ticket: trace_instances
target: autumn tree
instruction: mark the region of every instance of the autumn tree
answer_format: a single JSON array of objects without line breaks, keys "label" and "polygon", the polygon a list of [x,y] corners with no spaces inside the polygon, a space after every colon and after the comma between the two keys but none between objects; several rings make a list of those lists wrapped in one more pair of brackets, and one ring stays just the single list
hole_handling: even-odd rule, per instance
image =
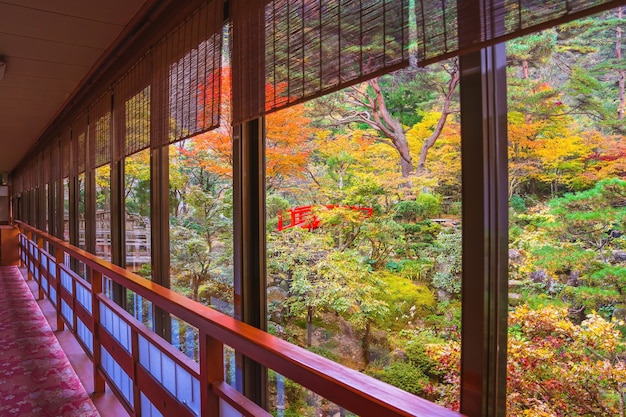
[{"label": "autumn tree", "polygon": [[[292,178],[302,178],[306,175],[304,169],[310,153],[308,138],[313,132],[310,126],[311,121],[305,114],[304,105],[295,105],[266,116],[266,174],[267,186],[270,191],[278,188],[283,181]],[[222,123],[218,128],[199,135],[193,139],[197,142],[193,151],[210,153],[212,158],[203,159],[201,167],[215,174],[231,178],[233,163],[231,121],[231,99],[232,89],[230,68],[223,68],[221,79],[220,119]],[[279,95],[283,94],[284,85],[279,86],[275,92],[273,86],[267,85],[267,96]]]},{"label": "autumn tree", "polygon": [[[416,172],[420,173],[425,170],[427,154],[439,137],[450,114],[456,111],[454,105],[459,79],[458,62],[456,60],[438,65],[437,70],[409,70],[405,73],[400,72],[384,77],[377,77],[347,89],[323,101],[318,113],[326,113],[331,125],[340,126],[352,125],[353,130],[365,127],[371,129],[374,139],[389,146],[397,153],[402,174],[405,178]],[[403,125],[403,121],[416,121],[415,117],[407,117],[407,113],[413,115],[424,102],[431,104],[440,114],[438,122],[423,140],[416,165],[405,133],[410,126]],[[434,100],[427,95],[408,94],[408,86],[438,92]],[[397,89],[405,93],[398,96]],[[416,100],[409,104],[406,99]],[[405,86],[399,87],[402,82]]]}]

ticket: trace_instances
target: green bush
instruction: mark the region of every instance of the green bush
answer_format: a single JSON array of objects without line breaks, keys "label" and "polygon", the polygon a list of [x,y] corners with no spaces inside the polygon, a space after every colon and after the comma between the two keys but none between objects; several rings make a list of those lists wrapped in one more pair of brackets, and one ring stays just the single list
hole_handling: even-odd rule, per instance
[{"label": "green bush", "polygon": [[461,290],[461,230],[454,230],[450,232],[443,232],[438,235],[437,242],[438,247],[437,250],[438,254],[436,259],[437,271],[433,277],[432,284],[436,289],[444,290],[450,294],[460,294]]},{"label": "green bush", "polygon": [[515,212],[520,213],[524,213],[527,209],[525,200],[520,195],[516,194],[515,194],[513,195],[512,195],[509,201],[510,206]]},{"label": "green bush", "polygon": [[381,380],[399,388],[403,390],[417,395],[421,394],[424,388],[428,384],[429,380],[428,377],[424,375],[420,369],[410,362],[398,361],[394,362],[377,375]]},{"label": "green bush", "polygon": [[407,222],[415,222],[427,218],[436,216],[441,213],[441,203],[439,198],[432,194],[426,193],[422,193],[417,196],[415,201],[410,200],[397,203],[394,208],[396,214],[395,216],[396,220]]},{"label": "green bush", "polygon": [[436,196],[432,194],[426,193],[420,193],[417,197],[416,201],[421,206],[422,210],[422,216],[426,218],[437,216],[441,213],[441,204],[440,199]]},{"label": "green bush", "polygon": [[433,311],[436,306],[436,302],[433,292],[425,285],[416,283],[408,279],[400,277],[390,273],[386,273],[381,276],[386,282],[385,290],[381,295],[381,301],[384,301],[388,306],[390,314],[388,316],[386,327],[393,328],[404,328],[408,322],[413,322],[417,319],[426,315]]}]

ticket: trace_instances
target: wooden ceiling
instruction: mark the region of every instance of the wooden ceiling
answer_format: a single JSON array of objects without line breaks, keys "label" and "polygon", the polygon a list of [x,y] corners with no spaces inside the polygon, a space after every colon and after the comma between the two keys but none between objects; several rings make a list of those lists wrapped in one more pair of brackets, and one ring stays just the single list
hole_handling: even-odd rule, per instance
[{"label": "wooden ceiling", "polygon": [[0,58],[7,63],[4,79],[0,81],[0,172],[10,172],[29,150],[97,65],[101,64],[115,44],[128,34],[130,27],[137,22],[146,11],[148,0],[0,0]]}]

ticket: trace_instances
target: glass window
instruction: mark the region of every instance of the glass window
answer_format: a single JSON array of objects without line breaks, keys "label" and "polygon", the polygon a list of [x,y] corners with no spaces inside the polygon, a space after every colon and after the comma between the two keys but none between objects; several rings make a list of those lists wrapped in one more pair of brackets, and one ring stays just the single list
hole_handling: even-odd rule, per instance
[{"label": "glass window", "polygon": [[125,206],[125,238],[126,248],[125,255],[126,269],[150,279],[151,247],[150,193],[150,150],[146,149],[130,156],[125,159],[125,186],[124,190]]},{"label": "glass window", "polygon": [[[460,135],[456,83],[448,83],[458,69],[453,61],[420,72],[405,70],[266,116],[266,210],[267,214],[268,328],[272,333],[326,357],[452,409],[459,408],[459,393],[461,286],[461,226]],[[271,400],[275,408],[304,415],[335,414],[344,411],[271,372],[270,379],[277,393]],[[441,93],[450,87],[449,100]],[[426,91],[424,85],[438,86]]]},{"label": "glass window", "polygon": [[[230,126],[230,72],[225,70],[221,81],[221,127],[179,142],[169,146],[170,224],[170,285],[173,290],[231,316],[234,314],[233,263],[233,231],[232,134]],[[191,357],[197,357],[197,329],[173,317],[172,324],[172,343]],[[227,348],[225,354],[233,356]]]},{"label": "glass window", "polygon": [[70,204],[69,199],[69,178],[65,178],[62,180],[63,196],[63,239],[67,242],[69,242],[69,208]]},{"label": "glass window", "polygon": [[621,40],[616,26],[623,11],[613,10],[507,42],[508,68],[509,214],[509,262],[508,415],[561,415],[574,416],[623,414],[626,391],[624,380],[626,341],[625,337],[626,245],[624,160],[626,144],[619,108],[620,96],[623,111],[623,87],[617,81],[624,72],[608,62],[616,62]]},{"label": "glass window", "polygon": [[110,173],[110,165],[103,165],[95,170],[95,193],[96,207],[95,252],[98,257],[111,262],[111,228]]}]

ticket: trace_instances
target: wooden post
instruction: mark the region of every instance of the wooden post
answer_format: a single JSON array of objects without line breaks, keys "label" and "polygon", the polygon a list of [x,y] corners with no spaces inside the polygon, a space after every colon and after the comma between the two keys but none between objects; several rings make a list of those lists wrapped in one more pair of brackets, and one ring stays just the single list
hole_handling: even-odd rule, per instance
[{"label": "wooden post", "polygon": [[41,268],[42,250],[44,245],[44,241],[42,237],[38,235],[37,239],[38,255],[36,261],[36,267],[38,272],[36,280],[38,284],[38,291],[37,300],[41,300],[44,298],[44,294],[42,286],[41,274],[42,274]]},{"label": "wooden post", "polygon": [[64,330],[65,326],[64,322],[61,315],[61,299],[62,301],[61,292],[61,266],[64,261],[64,251],[60,248],[56,248],[55,260],[56,274],[56,278],[55,289],[56,297],[55,304],[56,304],[57,330],[60,331]]},{"label": "wooden post", "polygon": [[138,334],[135,330],[131,328],[131,352],[133,363],[133,372],[132,379],[133,383],[134,411],[134,416],[142,416],[141,399],[141,391],[139,385],[137,384],[138,378],[138,374],[137,370],[140,365],[139,360],[139,338]]},{"label": "wooden post", "polygon": [[19,264],[21,268],[25,267],[24,256],[25,258],[25,253],[23,245],[23,237],[26,235],[22,226],[19,226],[19,232],[18,236],[19,240],[18,244],[19,252]]},{"label": "wooden post", "polygon": [[28,281],[32,280],[33,278],[31,271],[30,264],[32,260],[31,249],[31,245],[32,233],[30,230],[26,232],[27,240],[27,254],[26,258],[27,278]]},{"label": "wooden post", "polygon": [[100,372],[101,364],[101,346],[99,337],[100,321],[100,312],[98,295],[102,293],[102,274],[99,272],[91,269],[91,279],[92,313],[93,335],[93,365],[94,387],[94,393],[103,393],[105,390],[105,380]]},{"label": "wooden post", "polygon": [[462,301],[461,400],[460,412],[468,416],[504,416],[506,412],[506,378],[508,262],[508,221],[506,107],[506,64],[504,43],[461,56],[461,108],[463,211]]},{"label": "wooden post", "polygon": [[222,343],[200,330],[200,376],[201,398],[201,416],[219,416],[219,405],[220,401],[218,396],[212,390],[212,385],[223,381],[224,369],[224,361],[223,354],[224,348]]}]

